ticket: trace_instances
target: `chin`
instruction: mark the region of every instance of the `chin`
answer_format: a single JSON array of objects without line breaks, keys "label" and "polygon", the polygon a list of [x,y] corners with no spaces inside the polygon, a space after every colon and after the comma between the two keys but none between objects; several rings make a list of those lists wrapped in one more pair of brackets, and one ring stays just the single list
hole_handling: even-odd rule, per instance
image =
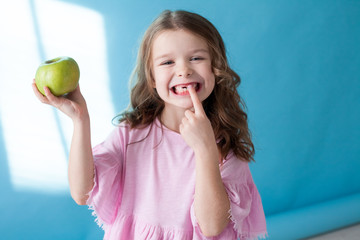
[{"label": "chin", "polygon": [[175,103],[170,103],[166,104],[170,107],[171,106],[176,108],[180,110],[187,110],[193,108],[193,104],[191,100],[189,101],[178,101]]}]

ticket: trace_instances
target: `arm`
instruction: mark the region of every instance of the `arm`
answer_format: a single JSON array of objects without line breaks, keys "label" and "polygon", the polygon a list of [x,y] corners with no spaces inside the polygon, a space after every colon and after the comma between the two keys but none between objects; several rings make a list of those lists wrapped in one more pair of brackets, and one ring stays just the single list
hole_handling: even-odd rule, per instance
[{"label": "arm", "polygon": [[180,127],[180,132],[186,142],[195,151],[196,165],[196,179],[194,205],[195,214],[202,232],[206,236],[215,236],[221,233],[225,228],[229,221],[229,216],[230,202],[221,178],[219,167],[219,154],[211,124],[204,111],[194,89],[190,87],[189,91],[194,105],[195,112],[189,111],[189,110],[185,112],[185,116]]},{"label": "arm", "polygon": [[229,215],[230,203],[220,175],[218,156],[219,156],[216,144],[210,149],[215,149],[215,151],[210,150],[209,148],[201,150],[195,151],[196,161],[196,180],[195,191],[194,206],[195,214],[202,232],[206,236],[215,236],[221,233],[227,225],[229,221]]},{"label": "arm", "polygon": [[74,122],[74,128],[70,150],[69,157],[68,175],[71,195],[77,204],[81,205],[85,205],[88,198],[88,194],[93,187],[94,167],[92,151],[90,133],[90,120],[88,116],[84,116],[84,119]]},{"label": "arm", "polygon": [[71,93],[70,93],[65,97],[57,97],[53,95],[47,87],[44,88],[46,96],[43,96],[37,89],[35,82],[33,82],[32,87],[35,94],[41,102],[55,107],[64,113],[72,119],[74,127],[72,140],[70,149],[69,160],[68,173],[71,195],[77,204],[82,205],[86,204],[87,194],[92,188],[93,184],[93,179],[94,169],[90,133],[90,120],[85,100],[80,91],[79,86]]}]

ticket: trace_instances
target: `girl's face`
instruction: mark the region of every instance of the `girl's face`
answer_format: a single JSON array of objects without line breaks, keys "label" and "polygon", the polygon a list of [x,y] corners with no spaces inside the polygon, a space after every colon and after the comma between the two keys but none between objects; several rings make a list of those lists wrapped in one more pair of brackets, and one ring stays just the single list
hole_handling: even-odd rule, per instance
[{"label": "girl's face", "polygon": [[188,31],[182,30],[166,30],[158,35],[155,39],[152,46],[152,55],[151,59],[152,63],[152,72],[154,79],[154,85],[160,97],[165,103],[165,110],[176,107],[184,109],[192,108],[193,106],[189,93],[186,86],[192,85],[196,90],[200,101],[204,100],[210,95],[214,88],[215,82],[215,76],[212,70],[210,53],[207,43],[201,38]]}]

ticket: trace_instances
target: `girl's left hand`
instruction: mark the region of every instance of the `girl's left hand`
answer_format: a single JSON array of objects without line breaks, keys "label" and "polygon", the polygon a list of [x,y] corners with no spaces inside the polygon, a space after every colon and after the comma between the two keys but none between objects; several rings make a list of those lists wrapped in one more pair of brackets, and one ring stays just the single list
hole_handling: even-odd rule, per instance
[{"label": "girl's left hand", "polygon": [[195,153],[199,151],[203,151],[213,147],[216,149],[216,142],[212,126],[210,121],[207,117],[204,109],[195,89],[189,85],[188,89],[191,99],[193,103],[194,111],[186,110],[185,115],[180,126],[180,133],[183,138],[188,145],[193,149]]}]

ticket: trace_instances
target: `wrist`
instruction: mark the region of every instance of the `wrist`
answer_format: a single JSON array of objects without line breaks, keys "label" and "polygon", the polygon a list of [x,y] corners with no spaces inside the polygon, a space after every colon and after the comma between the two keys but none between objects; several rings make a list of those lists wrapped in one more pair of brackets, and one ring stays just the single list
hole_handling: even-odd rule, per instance
[{"label": "wrist", "polygon": [[90,119],[89,115],[87,111],[84,111],[84,112],[80,114],[76,117],[72,119],[73,123],[75,127],[78,126],[89,126],[90,124]]},{"label": "wrist", "polygon": [[219,162],[219,153],[217,145],[215,141],[213,143],[205,144],[201,145],[203,146],[198,145],[194,150],[195,156],[197,160],[202,161],[213,161],[217,163]]}]

